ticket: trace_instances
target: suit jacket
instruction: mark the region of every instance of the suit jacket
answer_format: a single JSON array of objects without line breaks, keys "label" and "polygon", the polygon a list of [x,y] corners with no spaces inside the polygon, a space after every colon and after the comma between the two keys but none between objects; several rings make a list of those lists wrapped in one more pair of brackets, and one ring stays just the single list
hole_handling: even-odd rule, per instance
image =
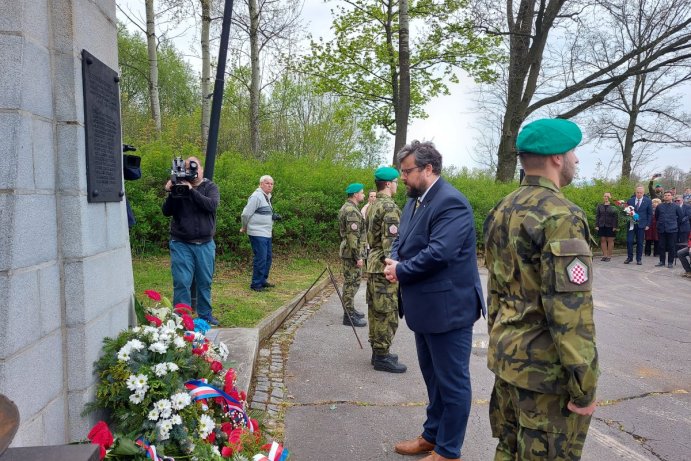
[{"label": "suit jacket", "polygon": [[682,219],[680,223],[679,222],[679,227],[678,232],[682,233],[683,232],[687,233],[691,231],[691,205],[685,203],[681,206],[682,212]]},{"label": "suit jacket", "polygon": [[424,334],[445,332],[473,324],[486,309],[477,266],[476,251],[476,235],[472,208],[465,196],[440,177],[426,194],[423,202],[413,214],[416,199],[410,199],[404,207],[399,228],[399,234],[392,247],[392,258],[398,261],[396,272],[399,283],[399,311],[413,331]]},{"label": "suit jacket", "polygon": [[[639,215],[638,227],[643,229],[652,225],[652,200],[646,196],[642,196],[640,207],[636,211]],[[635,195],[627,201],[627,204],[632,206],[635,208],[636,199]]]}]

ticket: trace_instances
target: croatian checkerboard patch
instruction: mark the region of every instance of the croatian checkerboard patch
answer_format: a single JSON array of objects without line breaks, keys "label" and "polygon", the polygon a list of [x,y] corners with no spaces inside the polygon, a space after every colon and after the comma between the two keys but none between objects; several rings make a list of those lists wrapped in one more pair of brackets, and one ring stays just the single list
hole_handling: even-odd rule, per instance
[{"label": "croatian checkerboard patch", "polygon": [[580,286],[589,280],[589,270],[588,266],[576,257],[566,268],[567,274],[570,282]]}]

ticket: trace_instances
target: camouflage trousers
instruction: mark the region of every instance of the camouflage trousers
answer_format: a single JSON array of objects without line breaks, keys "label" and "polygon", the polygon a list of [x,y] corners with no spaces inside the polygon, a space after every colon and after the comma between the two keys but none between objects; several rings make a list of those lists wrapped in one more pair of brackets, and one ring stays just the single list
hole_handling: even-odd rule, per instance
[{"label": "camouflage trousers", "polygon": [[490,401],[489,414],[493,437],[499,439],[494,458],[495,461],[510,461],[520,460],[524,461],[561,460],[576,461],[580,460],[584,443],[591,420],[591,416],[581,416],[567,410],[569,395],[559,395],[545,394],[518,388],[495,376],[495,382]]},{"label": "camouflage trousers", "polygon": [[351,259],[342,259],[343,265],[344,284],[343,285],[342,294],[344,307],[347,312],[351,314],[354,312],[354,298],[360,286],[361,278],[361,268],[357,267],[356,262]]},{"label": "camouflage trousers", "polygon": [[387,354],[392,342],[398,326],[398,284],[389,282],[383,274],[379,273],[369,273],[367,281],[367,291],[366,296],[368,307],[369,333],[369,341],[374,352],[378,354]]}]

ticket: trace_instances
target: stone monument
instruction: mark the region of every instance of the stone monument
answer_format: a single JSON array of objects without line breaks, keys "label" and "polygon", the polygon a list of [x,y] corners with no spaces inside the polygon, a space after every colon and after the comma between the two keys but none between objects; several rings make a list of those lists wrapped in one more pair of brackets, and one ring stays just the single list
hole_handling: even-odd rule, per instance
[{"label": "stone monument", "polygon": [[133,283],[125,200],[98,202],[88,198],[82,55],[83,49],[112,69],[118,70],[115,0],[0,0],[0,192],[0,392],[16,403],[21,419],[12,447],[60,444],[84,439],[94,420],[80,416],[85,403],[92,398],[96,382],[91,370],[105,336],[114,336],[131,322]]}]

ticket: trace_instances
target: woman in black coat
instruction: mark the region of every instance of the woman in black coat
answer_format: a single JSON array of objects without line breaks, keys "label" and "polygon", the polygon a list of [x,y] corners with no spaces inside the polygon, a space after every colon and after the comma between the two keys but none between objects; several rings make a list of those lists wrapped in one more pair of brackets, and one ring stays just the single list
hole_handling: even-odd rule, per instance
[{"label": "woman in black coat", "polygon": [[665,191],[663,198],[663,202],[655,208],[655,215],[657,222],[657,227],[660,246],[660,261],[655,267],[663,267],[665,264],[665,254],[667,254],[667,266],[672,269],[676,254],[676,243],[679,226],[683,218],[682,210],[679,206],[674,204],[672,200],[673,195],[671,191]]},{"label": "woman in black coat", "polygon": [[610,261],[611,259],[614,244],[614,240],[618,226],[618,211],[616,206],[610,203],[611,195],[609,192],[605,192],[603,199],[603,203],[598,205],[596,209],[596,223],[595,228],[600,238],[601,247],[603,254],[601,261]]}]

